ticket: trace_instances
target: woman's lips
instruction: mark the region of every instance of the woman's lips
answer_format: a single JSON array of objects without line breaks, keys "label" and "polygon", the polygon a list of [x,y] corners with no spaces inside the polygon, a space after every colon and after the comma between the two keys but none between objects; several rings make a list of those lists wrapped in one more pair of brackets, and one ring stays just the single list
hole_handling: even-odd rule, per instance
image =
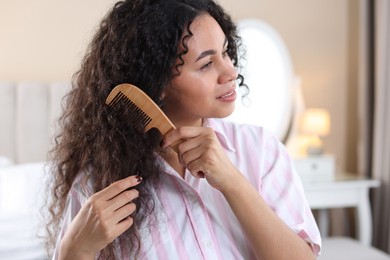
[{"label": "woman's lips", "polygon": [[217,98],[219,100],[225,102],[232,102],[236,100],[236,95],[237,97],[236,91],[233,89],[232,91],[228,92]]}]

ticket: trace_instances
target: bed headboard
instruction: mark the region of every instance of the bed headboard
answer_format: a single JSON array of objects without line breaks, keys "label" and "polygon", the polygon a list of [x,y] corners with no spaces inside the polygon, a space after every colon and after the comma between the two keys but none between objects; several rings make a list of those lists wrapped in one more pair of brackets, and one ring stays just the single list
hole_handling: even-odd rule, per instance
[{"label": "bed headboard", "polygon": [[19,82],[15,83],[9,82],[0,82],[0,120],[1,124],[0,133],[0,156],[7,157],[14,163],[23,163],[41,161],[46,160],[48,151],[49,151],[55,129],[55,121],[61,113],[62,107],[62,98],[70,88],[70,83],[62,82],[47,83],[31,82]]}]

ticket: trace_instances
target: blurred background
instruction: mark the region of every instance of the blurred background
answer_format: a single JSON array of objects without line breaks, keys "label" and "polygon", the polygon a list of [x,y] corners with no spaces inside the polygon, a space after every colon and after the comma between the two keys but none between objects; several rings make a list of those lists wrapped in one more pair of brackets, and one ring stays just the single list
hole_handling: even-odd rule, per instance
[{"label": "blurred background", "polygon": [[[378,10],[384,10],[379,6],[384,5],[387,14],[379,14],[383,22],[389,24],[389,1],[341,0],[296,0],[292,1],[278,0],[219,0],[236,21],[246,18],[256,18],[269,24],[278,32],[286,45],[291,57],[294,73],[299,77],[303,100],[307,108],[319,108],[327,111],[331,124],[330,129],[322,139],[325,152],[334,156],[336,170],[359,176],[380,179],[382,186],[381,196],[388,198],[377,201],[376,208],[381,208],[387,204],[385,212],[379,211],[373,216],[378,230],[385,229],[374,233],[374,242],[384,251],[390,252],[388,236],[389,226],[389,194],[382,192],[388,186],[390,169],[388,165],[373,168],[375,160],[382,162],[389,159],[390,154],[388,150],[375,150],[375,145],[384,140],[386,145],[390,142],[389,138],[373,138],[375,105],[372,98],[382,90],[373,90],[378,74],[375,69],[379,68],[374,57],[379,54],[372,48],[379,41],[373,40],[380,36],[389,39],[389,32],[376,34],[377,16]],[[101,19],[116,0],[0,0],[0,82],[69,82],[73,74],[78,68],[87,46]],[[352,228],[348,213],[342,213],[335,210],[331,213],[335,219],[330,228],[330,234],[355,236],[357,231]],[[389,120],[389,114],[385,111],[379,119]],[[390,60],[388,50],[381,56],[387,57],[387,64]],[[385,102],[390,96],[388,92],[383,92]],[[382,87],[389,89],[389,78]],[[388,123],[380,126],[387,130]],[[389,66],[384,70],[390,72]]]}]

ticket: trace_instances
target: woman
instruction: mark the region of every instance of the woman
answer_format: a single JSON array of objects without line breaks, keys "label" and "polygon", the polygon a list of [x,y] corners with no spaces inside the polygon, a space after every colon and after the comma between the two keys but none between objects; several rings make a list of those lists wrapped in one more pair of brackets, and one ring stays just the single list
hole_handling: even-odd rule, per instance
[{"label": "woman", "polygon": [[[232,20],[219,5],[210,0],[130,0],[117,3],[104,19],[89,48],[72,90],[68,95],[66,108],[61,120],[63,127],[53,153],[54,169],[52,193],[54,199],[50,209],[52,214],[49,244],[53,245],[57,236],[54,258],[63,259],[208,259],[313,259],[320,253],[320,239],[319,232],[305,198],[301,185],[286,151],[279,142],[262,128],[246,125],[237,125],[219,120],[233,113],[237,85],[244,87],[243,79],[237,72],[239,38]],[[119,117],[104,102],[114,86],[125,82],[133,84],[144,90],[163,110],[177,128],[162,138],[158,132],[152,130],[144,134],[135,126]],[[179,141],[178,153],[174,152],[169,145]]]}]

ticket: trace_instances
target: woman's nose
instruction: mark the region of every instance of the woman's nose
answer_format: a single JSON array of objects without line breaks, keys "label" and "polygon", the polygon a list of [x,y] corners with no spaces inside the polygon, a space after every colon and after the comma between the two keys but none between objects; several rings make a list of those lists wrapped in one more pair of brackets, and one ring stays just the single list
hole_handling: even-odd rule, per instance
[{"label": "woman's nose", "polygon": [[221,69],[218,83],[221,84],[232,81],[237,79],[238,75],[237,69],[234,66],[230,58],[225,60],[224,61],[221,66]]}]

